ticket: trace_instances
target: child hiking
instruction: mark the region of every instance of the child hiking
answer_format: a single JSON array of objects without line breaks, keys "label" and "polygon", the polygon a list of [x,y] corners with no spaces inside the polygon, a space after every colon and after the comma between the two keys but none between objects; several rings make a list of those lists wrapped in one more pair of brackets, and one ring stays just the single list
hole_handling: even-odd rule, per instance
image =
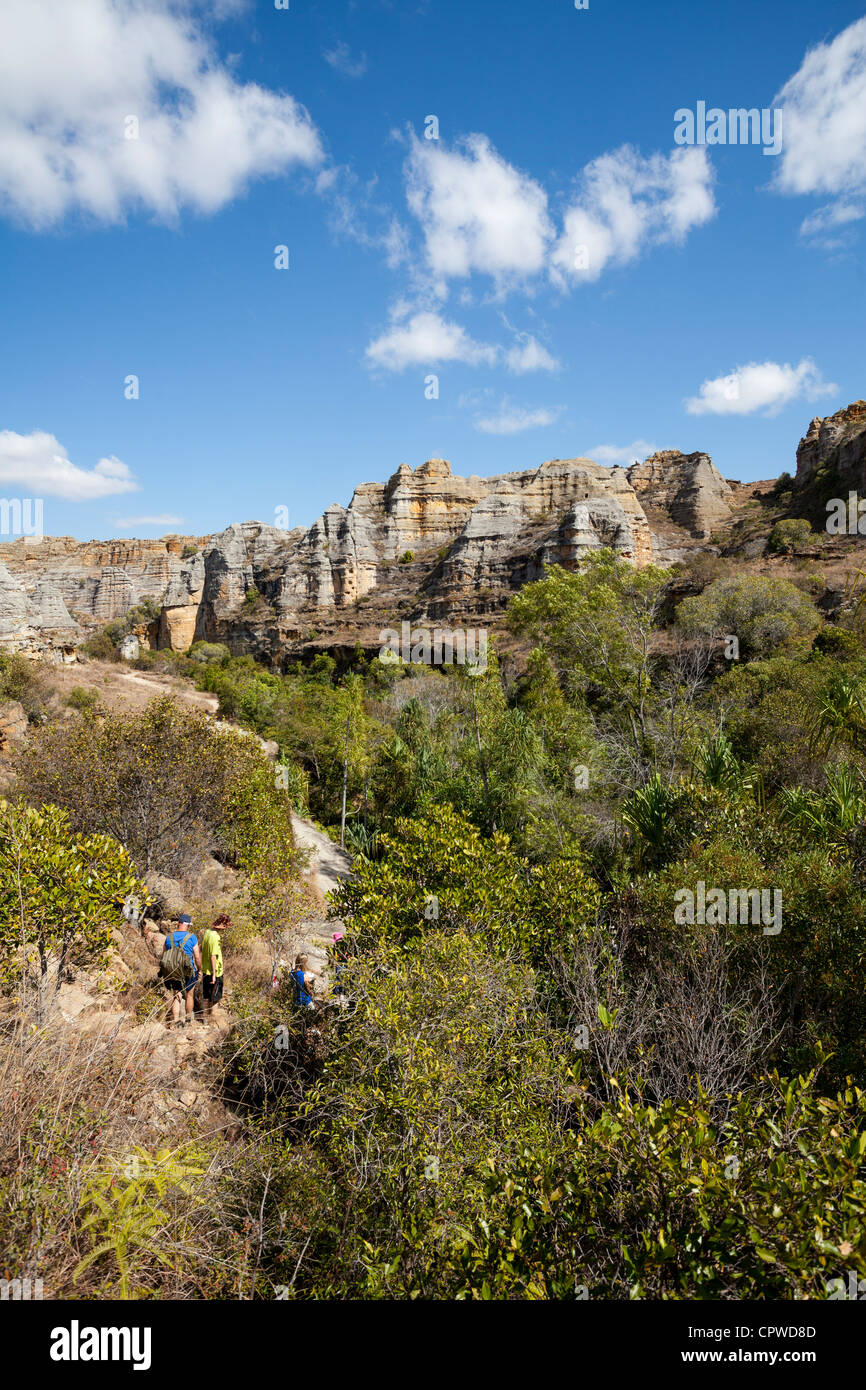
[{"label": "child hiking", "polygon": [[192,1017],[194,1004],[194,992],[201,964],[201,953],[196,936],[190,929],[193,924],[189,915],[182,913],[177,916],[177,929],[166,934],[160,966],[160,977],[171,996],[167,1019],[167,1027],[174,1025],[183,1028]]},{"label": "child hiking", "polygon": [[300,954],[296,957],[295,968],[291,973],[294,990],[294,1001],[297,1008],[314,1008],[314,975],[307,971],[308,959],[307,954]]},{"label": "child hiking", "polygon": [[229,917],[225,914],[220,914],[202,936],[201,951],[203,978],[203,1024],[210,1024],[212,1017],[212,1009],[220,1003],[223,993],[223,960],[220,933],[231,925]]}]

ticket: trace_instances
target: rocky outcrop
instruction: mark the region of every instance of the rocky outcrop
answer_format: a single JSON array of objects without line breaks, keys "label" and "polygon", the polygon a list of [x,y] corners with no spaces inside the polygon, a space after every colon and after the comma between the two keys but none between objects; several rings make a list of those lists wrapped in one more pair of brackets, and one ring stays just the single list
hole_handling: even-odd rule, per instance
[{"label": "rocky outcrop", "polygon": [[0,643],[6,646],[22,645],[32,638],[34,632],[39,626],[39,613],[27,595],[23,585],[10,573],[5,564],[0,563]]},{"label": "rocky outcrop", "polygon": [[706,454],[697,452],[687,455],[675,450],[665,450],[653,454],[642,463],[635,463],[628,470],[628,479],[642,503],[647,505],[652,514],[681,528],[694,538],[708,538],[714,530],[730,522],[732,511],[732,489]]},{"label": "rocky outcrop", "polygon": [[0,563],[0,649],[29,653],[33,655],[50,654],[62,658],[71,651],[80,636],[80,631],[71,618],[58,591],[49,581],[39,579],[32,594],[28,594],[22,582],[8,570],[5,564]]},{"label": "rocky outcrop", "polygon": [[821,465],[837,473],[842,484],[866,493],[866,401],[860,399],[828,417],[813,419],[797,450],[796,486],[802,489],[811,483]]},{"label": "rocky outcrop", "polygon": [[185,553],[200,549],[204,542],[200,537],[169,536],[154,541],[126,540],[78,542],[73,537],[46,537],[37,542],[23,538],[2,546],[2,557],[9,570],[28,586],[37,579],[47,579],[54,585],[72,616],[104,622],[121,614],[120,604],[131,596],[134,604],[149,598],[159,603],[172,580],[180,574],[185,563]]},{"label": "rocky outcrop", "polygon": [[50,580],[42,579],[37,582],[32,598],[32,602],[38,614],[38,625],[43,629],[62,631],[75,629],[76,625],[68,611],[58,588]]},{"label": "rocky outcrop", "polygon": [[82,613],[89,622],[114,620],[147,597],[160,604],[158,645],[186,651],[197,638],[224,642],[233,650],[275,660],[307,648],[324,630],[330,647],[339,627],[341,642],[367,641],[360,628],[390,626],[399,616],[460,622],[462,616],[501,612],[511,593],[555,563],[574,568],[588,551],[609,545],[637,568],[668,557],[669,546],[695,547],[730,517],[729,487],[706,455],[665,451],[628,470],[578,458],[550,460],[533,469],[490,477],[454,475],[448,462],[434,457],[413,470],[404,462],[386,482],[360,484],[347,507],[333,503],[311,527],[288,531],[256,522],[237,523],[202,543],[167,536],[161,542],[75,543],[46,539],[41,546],[9,547],[10,564],[53,585],[56,602],[45,589],[41,604]]}]

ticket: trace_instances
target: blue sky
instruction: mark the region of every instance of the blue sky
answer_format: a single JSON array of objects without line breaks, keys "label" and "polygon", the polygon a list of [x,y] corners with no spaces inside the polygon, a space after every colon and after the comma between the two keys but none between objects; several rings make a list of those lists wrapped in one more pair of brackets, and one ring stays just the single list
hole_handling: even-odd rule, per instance
[{"label": "blue sky", "polygon": [[[93,537],[213,532],[238,519],[273,520],[285,506],[292,525],[308,525],[332,502],[348,503],[354,486],[443,455],[458,473],[494,474],[580,454],[625,464],[657,447],[707,451],[727,477],[754,479],[793,469],[795,445],[809,421],[866,394],[863,335],[866,168],[866,21],[861,3],[733,0],[718,6],[595,0],[579,12],[569,0],[427,0],[423,3],[293,0],[287,12],[267,0],[114,3],[110,0],[4,0],[0,17],[0,253],[4,339],[0,391],[0,490],[7,496],[43,496],[46,533]],[[767,156],[760,145],[677,145],[674,112],[706,107],[783,110],[782,153]],[[275,269],[275,247],[289,247],[289,270]],[[125,398],[128,376],[139,378],[139,398]],[[138,140],[126,139],[128,115],[138,118]]]}]

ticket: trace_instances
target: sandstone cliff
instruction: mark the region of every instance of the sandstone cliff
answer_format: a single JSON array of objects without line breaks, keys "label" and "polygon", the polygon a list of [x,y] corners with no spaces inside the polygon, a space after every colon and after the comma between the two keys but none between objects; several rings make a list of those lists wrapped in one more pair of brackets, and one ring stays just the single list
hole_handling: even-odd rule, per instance
[{"label": "sandstone cliff", "polygon": [[347,507],[334,503],[311,527],[285,531],[256,522],[236,523],[212,538],[166,537],[161,540],[78,544],[68,538],[21,542],[3,547],[8,569],[32,592],[10,600],[10,621],[31,629],[65,617],[90,625],[115,619],[148,597],[160,605],[159,645],[185,651],[195,639],[223,640],[233,649],[276,661],[319,646],[375,645],[375,631],[400,619],[458,622],[501,613],[511,593],[555,562],[573,568],[588,550],[610,545],[638,568],[655,560],[666,563],[702,543],[730,517],[730,488],[706,455],[665,451],[627,470],[579,458],[547,461],[535,469],[489,477],[455,475],[447,461],[433,458],[414,470],[403,463],[387,482],[360,484]]},{"label": "sandstone cliff", "polygon": [[860,399],[829,417],[813,419],[805,436],[801,439],[797,451],[796,485],[802,489],[812,482],[819,467],[823,464],[829,471],[835,471],[844,486],[866,493],[866,401]]}]

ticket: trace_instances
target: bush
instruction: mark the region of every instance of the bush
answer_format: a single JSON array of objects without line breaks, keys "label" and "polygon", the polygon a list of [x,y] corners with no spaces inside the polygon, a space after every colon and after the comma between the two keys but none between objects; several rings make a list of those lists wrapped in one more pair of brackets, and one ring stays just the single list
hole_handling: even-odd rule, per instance
[{"label": "bush", "polygon": [[864,649],[862,640],[857,634],[849,630],[828,625],[823,628],[816,636],[813,645],[815,650],[826,656],[835,657],[841,660],[850,660],[864,656]]},{"label": "bush", "polygon": [[15,653],[0,654],[0,702],[14,700],[21,704],[29,719],[35,722],[43,713],[50,697],[50,690],[45,666]]},{"label": "bush", "polygon": [[785,579],[752,576],[715,579],[700,596],[685,599],[677,608],[677,623],[686,636],[707,636],[715,638],[731,635],[738,636],[743,655],[754,656],[772,653],[786,641],[815,630],[820,625],[820,616],[811,601],[795,586]]},{"label": "bush", "polygon": [[141,713],[107,713],[98,719],[92,716],[41,730],[21,755],[18,766],[19,785],[31,801],[52,801],[69,809],[72,824],[79,832],[105,831],[127,846],[138,868],[174,876],[208,852],[223,856],[240,869],[251,869],[264,860],[288,874],[294,861],[290,806],[276,785],[273,766],[254,740],[241,734],[213,733],[204,714],[182,707],[169,697],[159,697]]},{"label": "bush", "polygon": [[97,691],[83,687],[74,687],[67,696],[65,702],[68,707],[80,711],[91,710],[100,703]]},{"label": "bush", "polygon": [[108,661],[120,661],[120,656],[116,644],[106,630],[93,635],[82,644],[82,650],[86,655],[95,660]]},{"label": "bush", "polygon": [[399,563],[404,564],[410,564],[414,559],[414,552],[410,550],[407,550],[400,556]]},{"label": "bush", "polygon": [[771,552],[786,554],[806,546],[815,537],[810,524],[807,520],[800,518],[778,521],[773,528],[768,539],[768,547]]},{"label": "bush", "polygon": [[500,833],[485,839],[474,825],[447,805],[434,807],[425,818],[397,821],[392,834],[379,836],[376,861],[361,859],[356,865],[356,880],[343,884],[335,897],[340,915],[359,931],[389,934],[407,942],[433,928],[483,932],[490,950],[499,954],[514,952],[525,959],[537,960],[580,939],[589,923],[595,919],[600,900],[598,890],[579,858],[532,866],[512,849],[508,836]]},{"label": "bush", "polygon": [[198,641],[193,644],[188,653],[189,660],[205,665],[225,665],[230,659],[230,653],[228,647],[223,644],[204,641]]},{"label": "bush", "polygon": [[120,921],[119,908],[129,894],[147,895],[135,875],[130,857],[122,846],[105,834],[76,835],[66,812],[49,804],[37,809],[0,800],[0,952],[7,981],[20,975],[36,987],[44,1004],[50,964],[55,967],[54,994],[59,990],[65,968],[74,961],[103,959],[110,942],[112,917]]}]

